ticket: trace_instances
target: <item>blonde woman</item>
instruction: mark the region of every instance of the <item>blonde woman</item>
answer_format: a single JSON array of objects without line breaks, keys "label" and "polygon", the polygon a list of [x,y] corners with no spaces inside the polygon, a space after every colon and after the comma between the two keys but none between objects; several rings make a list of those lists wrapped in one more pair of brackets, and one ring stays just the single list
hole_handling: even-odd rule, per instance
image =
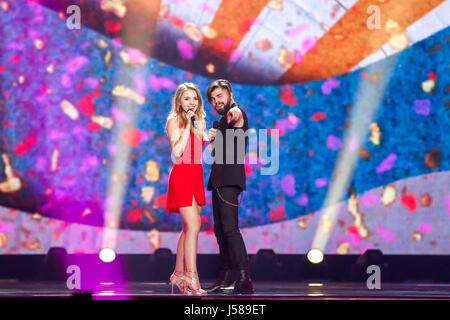
[{"label": "blonde woman", "polygon": [[202,208],[205,204],[205,192],[202,159],[202,149],[207,139],[205,128],[205,115],[201,94],[197,86],[192,83],[183,83],[177,88],[170,113],[167,119],[166,128],[172,153],[173,167],[169,177],[169,182],[167,196],[166,214],[173,212],[181,214],[183,225],[177,246],[176,267],[170,278],[173,294],[173,284],[177,285],[182,293],[199,295],[206,294],[205,290],[201,289],[197,271],[196,259],[199,233],[201,222],[200,217]]}]

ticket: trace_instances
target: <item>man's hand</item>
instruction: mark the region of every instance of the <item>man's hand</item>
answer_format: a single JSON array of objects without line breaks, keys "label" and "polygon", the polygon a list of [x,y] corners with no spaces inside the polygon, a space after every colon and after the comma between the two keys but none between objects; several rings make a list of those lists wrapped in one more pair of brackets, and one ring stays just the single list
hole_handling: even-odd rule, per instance
[{"label": "man's hand", "polygon": [[211,128],[210,130],[209,128],[208,137],[208,141],[212,142],[214,140],[217,133],[217,129]]},{"label": "man's hand", "polygon": [[242,113],[240,109],[236,107],[234,107],[230,109],[227,114],[227,122],[229,126],[236,127],[242,127],[244,122],[243,120]]}]

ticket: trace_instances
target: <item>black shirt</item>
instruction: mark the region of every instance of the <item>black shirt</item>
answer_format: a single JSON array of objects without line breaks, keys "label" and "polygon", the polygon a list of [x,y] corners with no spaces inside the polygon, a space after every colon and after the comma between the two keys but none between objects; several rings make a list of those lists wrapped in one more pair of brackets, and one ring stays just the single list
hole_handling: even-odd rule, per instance
[{"label": "black shirt", "polygon": [[[235,103],[230,108],[237,107],[241,110],[244,122],[243,127],[235,128],[228,125],[226,114],[222,116],[219,122],[219,129],[222,138],[218,137],[219,133],[217,133],[216,137],[212,144],[214,148],[213,154],[214,158],[211,168],[211,172],[207,188],[208,190],[212,190],[218,187],[225,186],[237,186],[244,190],[246,189],[245,161],[245,157],[248,144],[248,120],[245,112]],[[234,158],[230,153],[227,160],[227,150],[232,151],[234,150]],[[219,147],[221,143],[222,148]],[[227,133],[229,137],[227,138]]]}]

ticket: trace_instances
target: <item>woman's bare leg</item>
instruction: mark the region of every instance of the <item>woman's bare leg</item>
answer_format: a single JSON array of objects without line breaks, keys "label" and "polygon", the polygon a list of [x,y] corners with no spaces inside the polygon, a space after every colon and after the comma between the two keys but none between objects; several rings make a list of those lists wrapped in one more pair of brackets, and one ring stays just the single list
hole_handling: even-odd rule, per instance
[{"label": "woman's bare leg", "polygon": [[193,199],[192,206],[188,207],[184,207],[180,208],[180,212],[182,216],[184,227],[184,258],[185,256],[184,263],[185,261],[184,269],[187,271],[197,272],[197,266],[196,261],[198,241],[198,236],[200,229],[200,217],[198,213],[197,204],[194,198]]},{"label": "woman's bare leg", "polygon": [[173,293],[173,284],[175,283],[183,294],[185,293],[184,276],[185,272],[184,271],[185,268],[184,263],[184,240],[185,242],[184,226],[183,229],[180,234],[177,246],[176,262],[175,269],[173,273],[170,277],[170,280],[172,284],[172,295]]},{"label": "woman's bare leg", "polygon": [[177,247],[176,262],[175,271],[179,276],[179,274],[183,274],[185,269],[184,262],[184,243],[185,239],[184,226],[183,229],[180,234]]}]

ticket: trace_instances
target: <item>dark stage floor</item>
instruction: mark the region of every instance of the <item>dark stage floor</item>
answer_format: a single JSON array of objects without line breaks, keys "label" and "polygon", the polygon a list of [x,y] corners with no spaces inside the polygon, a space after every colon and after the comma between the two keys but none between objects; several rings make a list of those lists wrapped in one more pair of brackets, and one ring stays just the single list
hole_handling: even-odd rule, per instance
[{"label": "dark stage floor", "polygon": [[[255,294],[237,296],[221,294],[212,294],[196,298],[204,300],[240,299],[263,300],[335,300],[339,299],[350,300],[359,299],[363,300],[392,299],[404,299],[408,300],[421,299],[441,299],[450,300],[450,284],[407,282],[409,283],[384,283],[379,290],[368,290],[365,283],[333,282],[254,282]],[[184,297],[178,293],[171,295],[169,283],[159,282],[131,282],[125,285],[120,285],[109,283],[104,283],[92,292],[92,299],[122,299],[126,300],[161,299],[179,299]],[[0,299],[68,299],[72,298],[75,291],[67,289],[65,283],[51,282],[38,282],[11,280],[0,280]],[[202,282],[203,287],[209,286],[210,282]]]}]

